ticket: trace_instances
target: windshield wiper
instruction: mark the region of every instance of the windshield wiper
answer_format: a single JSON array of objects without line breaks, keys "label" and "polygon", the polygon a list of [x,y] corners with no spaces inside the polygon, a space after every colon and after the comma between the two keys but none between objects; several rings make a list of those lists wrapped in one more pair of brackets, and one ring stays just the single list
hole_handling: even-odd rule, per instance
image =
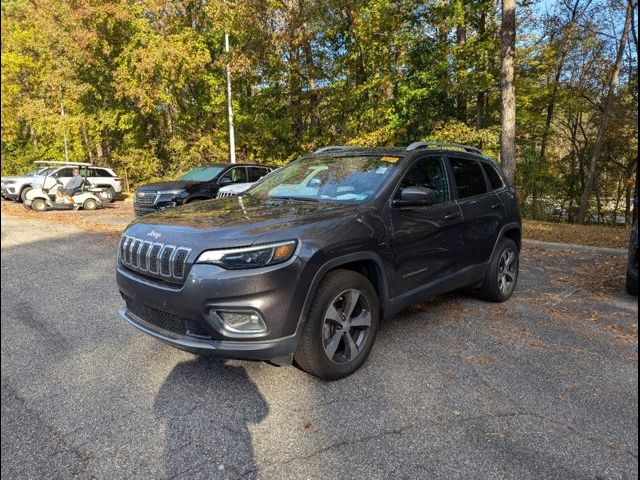
[{"label": "windshield wiper", "polygon": [[305,197],[284,196],[272,196],[274,197],[269,197],[273,199],[292,200],[299,201],[316,202],[321,201],[315,198]]}]

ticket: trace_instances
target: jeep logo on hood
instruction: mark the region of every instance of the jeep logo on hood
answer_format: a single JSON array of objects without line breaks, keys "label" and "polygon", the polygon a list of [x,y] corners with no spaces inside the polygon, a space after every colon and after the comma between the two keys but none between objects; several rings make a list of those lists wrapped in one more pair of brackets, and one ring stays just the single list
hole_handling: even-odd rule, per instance
[{"label": "jeep logo on hood", "polygon": [[153,230],[149,232],[146,235],[155,239],[156,240],[161,237],[161,233],[156,232],[156,231]]}]

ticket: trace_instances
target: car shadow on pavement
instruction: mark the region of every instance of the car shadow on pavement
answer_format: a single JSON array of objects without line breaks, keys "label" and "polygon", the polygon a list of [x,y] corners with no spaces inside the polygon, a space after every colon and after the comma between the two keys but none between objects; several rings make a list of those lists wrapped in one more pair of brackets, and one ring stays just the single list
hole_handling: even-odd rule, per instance
[{"label": "car shadow on pavement", "polygon": [[155,417],[165,425],[164,469],[166,478],[182,477],[187,478],[251,478],[255,475],[256,467],[249,425],[259,423],[268,413],[267,403],[256,386],[247,375],[245,368],[217,358],[201,356],[176,365],[161,385],[154,402]]}]

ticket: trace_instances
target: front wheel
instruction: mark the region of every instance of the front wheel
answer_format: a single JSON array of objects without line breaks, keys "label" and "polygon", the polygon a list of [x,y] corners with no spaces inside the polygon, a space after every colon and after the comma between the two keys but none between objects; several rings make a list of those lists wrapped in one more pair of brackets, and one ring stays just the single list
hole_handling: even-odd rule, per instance
[{"label": "front wheel", "polygon": [[488,301],[495,302],[503,302],[507,300],[512,296],[516,286],[519,274],[519,251],[518,247],[514,241],[508,238],[502,238],[499,243],[490,262],[485,280],[480,290],[480,297]]},{"label": "front wheel", "polygon": [[33,188],[29,186],[25,186],[21,191],[19,197],[19,201],[23,202],[23,204],[26,199],[26,196],[29,191]]},{"label": "front wheel", "polygon": [[294,355],[296,362],[303,370],[324,380],[336,380],[347,376],[354,372],[363,364],[370,352],[376,337],[379,323],[379,301],[375,290],[368,279],[358,273],[347,270],[336,270],[326,275],[319,287],[309,312],[298,347]]},{"label": "front wheel", "polygon": [[33,211],[40,212],[44,212],[47,208],[47,206],[45,200],[39,199],[34,199],[31,204],[31,208]]},{"label": "front wheel", "polygon": [[98,201],[97,203],[94,199],[88,198],[90,199],[85,200],[83,204],[83,209],[86,210],[96,210],[98,206]]}]

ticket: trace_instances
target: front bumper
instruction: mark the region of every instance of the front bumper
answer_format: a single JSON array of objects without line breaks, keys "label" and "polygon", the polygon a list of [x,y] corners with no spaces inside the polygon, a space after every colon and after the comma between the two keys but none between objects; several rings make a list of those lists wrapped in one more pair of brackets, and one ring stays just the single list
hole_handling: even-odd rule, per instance
[{"label": "front bumper", "polygon": [[293,353],[297,345],[297,337],[293,335],[284,338],[269,340],[240,342],[236,341],[204,340],[175,334],[162,330],[138,317],[124,306],[119,309],[120,316],[137,329],[159,340],[179,349],[197,354],[201,354],[253,360],[271,360],[281,357],[285,357]]},{"label": "front bumper", "polygon": [[[122,317],[138,329],[160,340],[183,350],[193,352],[248,359],[269,360],[293,353],[297,345],[299,320],[308,288],[301,277],[301,262],[295,257],[287,263],[253,270],[226,270],[216,266],[200,264],[193,265],[183,285],[167,285],[137,274],[120,265],[117,270],[117,284],[126,304],[120,311]],[[209,313],[212,309],[225,311],[252,310],[258,312],[267,325],[267,331],[261,335],[233,338],[213,322]],[[186,328],[174,328],[183,321]],[[197,324],[195,330],[188,326]]]},{"label": "front bumper", "polygon": [[0,193],[2,197],[11,199],[12,200],[17,200],[19,196],[19,195],[16,191],[15,187],[13,187],[9,185],[2,185],[1,189],[1,193]]}]

